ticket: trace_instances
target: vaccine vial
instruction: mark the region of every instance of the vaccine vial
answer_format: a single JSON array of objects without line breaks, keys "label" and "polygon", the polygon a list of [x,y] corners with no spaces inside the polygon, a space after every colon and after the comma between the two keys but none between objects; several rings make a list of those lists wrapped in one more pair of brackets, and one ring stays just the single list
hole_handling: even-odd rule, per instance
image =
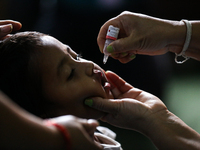
[{"label": "vaccine vial", "polygon": [[119,28],[115,27],[111,25],[110,25],[107,32],[106,39],[104,46],[103,52],[104,54],[103,62],[105,65],[108,59],[109,55],[109,54],[106,50],[108,45],[112,42],[116,40],[118,36],[119,30]]}]

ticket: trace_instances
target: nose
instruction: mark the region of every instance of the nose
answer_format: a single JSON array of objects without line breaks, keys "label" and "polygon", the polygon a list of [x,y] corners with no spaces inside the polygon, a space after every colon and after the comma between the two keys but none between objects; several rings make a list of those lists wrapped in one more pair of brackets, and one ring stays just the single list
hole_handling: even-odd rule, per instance
[{"label": "nose", "polygon": [[85,60],[77,63],[80,63],[79,68],[80,66],[80,68],[83,72],[84,73],[89,76],[92,76],[93,74],[94,67],[94,63],[92,61]]}]

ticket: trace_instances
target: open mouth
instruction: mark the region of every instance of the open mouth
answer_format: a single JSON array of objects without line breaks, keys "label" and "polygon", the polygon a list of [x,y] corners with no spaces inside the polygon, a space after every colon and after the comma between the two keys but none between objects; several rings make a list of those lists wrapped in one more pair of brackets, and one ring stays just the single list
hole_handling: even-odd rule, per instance
[{"label": "open mouth", "polygon": [[102,74],[103,78],[102,81],[102,85],[104,88],[105,89],[110,89],[111,86],[110,83],[109,83],[107,78],[105,74],[103,72]]},{"label": "open mouth", "polygon": [[109,83],[107,78],[104,72],[102,71],[104,70],[94,69],[94,73],[98,73],[100,77],[100,80],[101,84],[104,88],[105,89],[110,89],[111,86],[110,83]]}]

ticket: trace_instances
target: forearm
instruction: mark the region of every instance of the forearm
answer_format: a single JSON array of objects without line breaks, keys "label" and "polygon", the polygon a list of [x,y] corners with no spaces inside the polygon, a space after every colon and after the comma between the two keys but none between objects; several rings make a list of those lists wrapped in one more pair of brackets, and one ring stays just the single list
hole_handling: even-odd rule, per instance
[{"label": "forearm", "polygon": [[[172,40],[169,40],[169,51],[179,54],[181,51],[183,47],[185,41],[187,29],[185,24],[182,22],[172,22],[173,26],[173,29],[169,31],[169,38]],[[200,21],[190,21],[192,25],[192,29],[191,40],[188,48],[185,53],[185,55],[192,58],[200,61],[200,43]]]},{"label": "forearm", "polygon": [[176,149],[183,150],[187,149],[194,150],[199,150],[200,148],[200,136],[198,133],[188,126],[179,118],[170,112],[166,113],[164,113],[160,115],[156,118],[157,120],[152,123],[149,127],[148,132],[145,133],[153,142],[156,146],[158,149],[163,150]]},{"label": "forearm", "polygon": [[62,139],[62,135],[60,135],[59,131],[52,127],[47,127],[43,125],[43,123],[42,119],[40,119],[24,111],[17,106],[8,99],[1,93],[0,94],[0,121],[1,119],[0,128],[0,141],[1,139],[0,149],[27,149],[31,150],[32,149],[42,150],[49,149],[47,150],[54,149],[64,149],[64,140]]}]

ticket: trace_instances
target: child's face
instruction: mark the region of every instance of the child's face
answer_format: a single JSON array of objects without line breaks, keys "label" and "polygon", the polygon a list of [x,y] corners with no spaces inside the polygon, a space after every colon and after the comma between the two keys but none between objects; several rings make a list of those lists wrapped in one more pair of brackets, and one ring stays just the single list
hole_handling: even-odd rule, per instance
[{"label": "child's face", "polygon": [[97,96],[105,98],[112,98],[112,94],[111,94],[109,85],[105,86],[104,84],[107,80],[103,71],[99,66],[91,61],[86,60],[81,58],[77,58],[77,54],[69,47],[60,42],[54,38],[50,36],[43,36],[42,39],[44,46],[41,51],[41,58],[39,55],[40,67],[42,74],[42,84],[44,89],[43,93],[46,99],[56,104],[51,108],[54,113],[55,111],[57,115],[71,114],[80,117],[89,118],[93,118],[97,119],[103,116],[103,113],[88,107],[83,104],[85,99],[93,96]]}]

